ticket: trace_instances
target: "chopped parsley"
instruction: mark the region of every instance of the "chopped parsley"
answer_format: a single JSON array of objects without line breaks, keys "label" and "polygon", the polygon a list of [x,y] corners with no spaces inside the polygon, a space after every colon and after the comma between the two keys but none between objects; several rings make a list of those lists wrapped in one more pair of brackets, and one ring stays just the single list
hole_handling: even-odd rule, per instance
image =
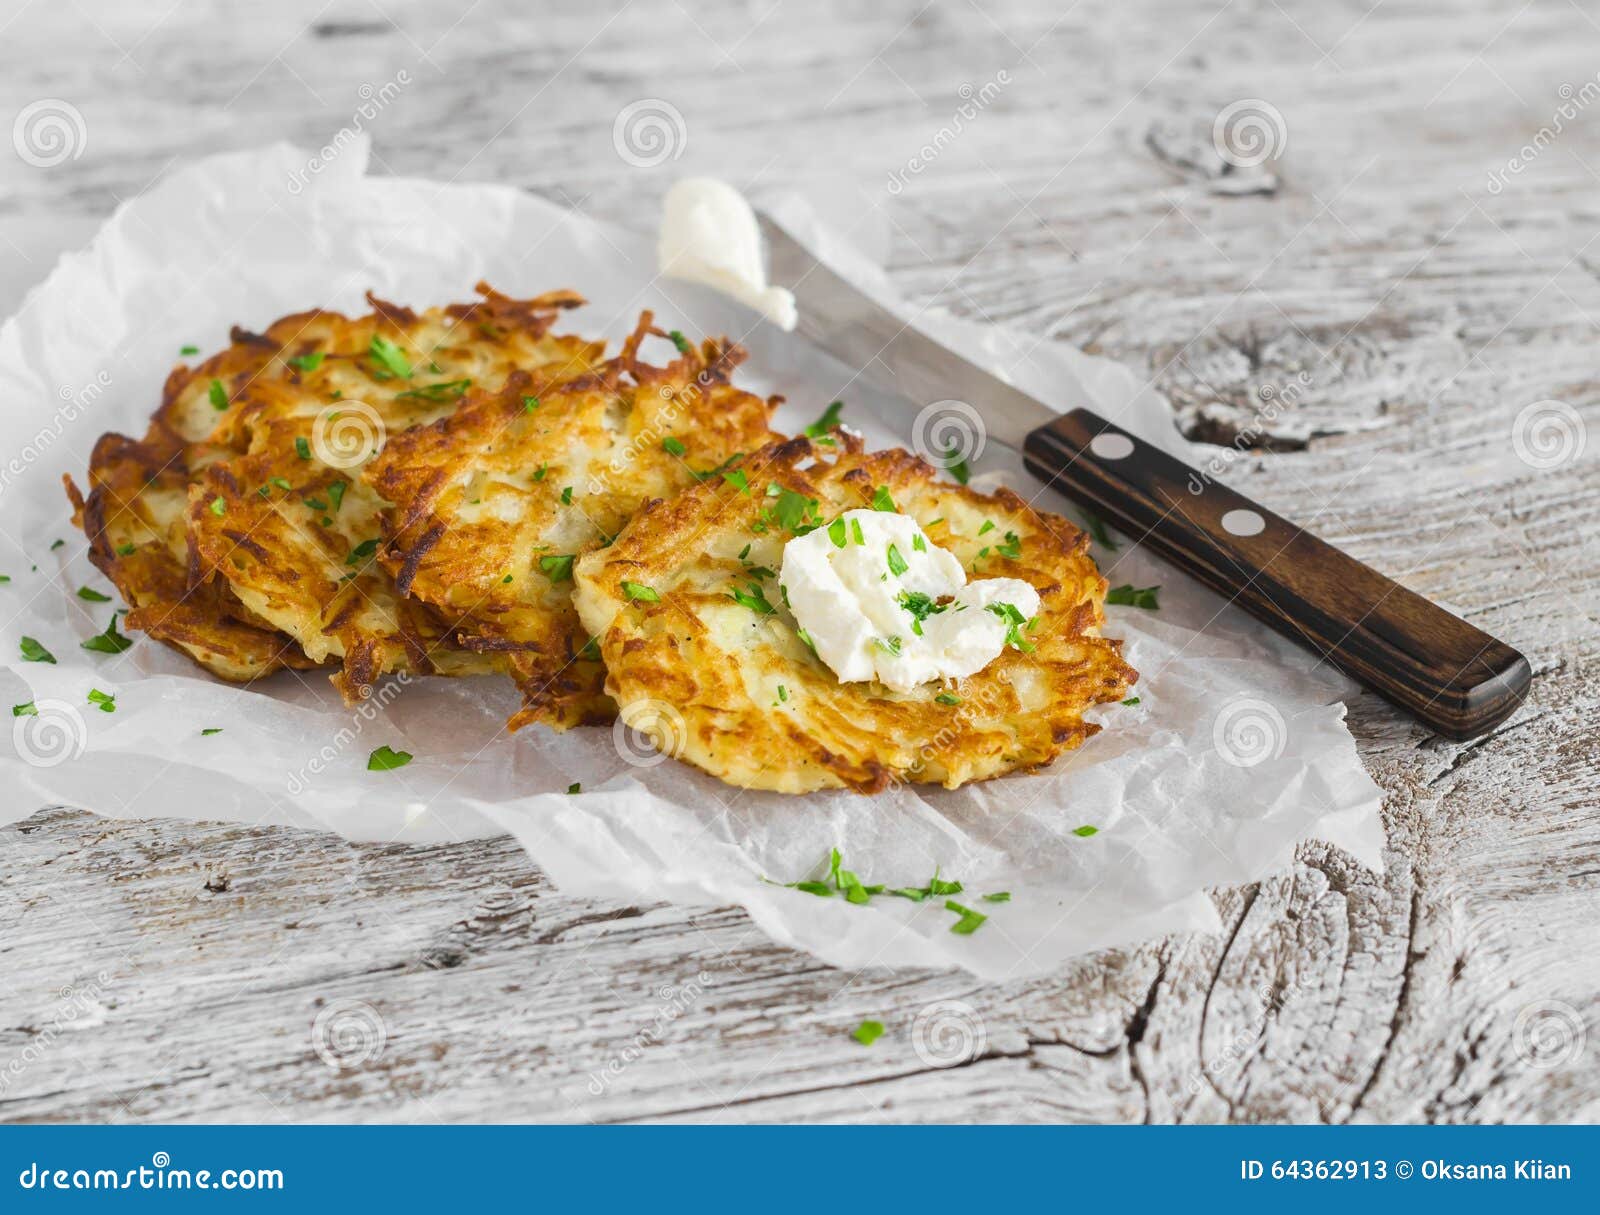
[{"label": "chopped parsley", "polygon": [[532,412],[540,406],[540,399],[536,396],[524,396],[522,399],[525,412]]},{"label": "chopped parsley", "polygon": [[38,716],[38,710],[36,704],[32,701],[14,705],[12,708],[13,717],[34,716]]},{"label": "chopped parsley", "polygon": [[875,491],[872,502],[872,509],[880,511],[898,513],[898,508],[887,486],[878,486]]},{"label": "chopped parsley", "polygon": [[890,572],[898,577],[903,575],[908,571],[909,565],[892,542],[887,549],[887,562]]},{"label": "chopped parsley", "polygon": [[229,400],[226,390],[220,380],[212,379],[209,385],[208,392],[210,403],[216,411],[225,411],[229,406]]},{"label": "chopped parsley", "polygon": [[91,689],[87,695],[87,703],[96,705],[104,712],[110,713],[115,711],[115,694],[109,694],[97,689]]},{"label": "chopped parsley", "polygon": [[1133,696],[1122,701],[1121,704],[1126,707],[1130,707],[1135,706],[1141,703],[1141,698],[1138,696]]},{"label": "chopped parsley", "polygon": [[815,653],[816,649],[814,640],[806,629],[802,627],[797,627],[796,634],[799,640]]},{"label": "chopped parsley", "polygon": [[218,727],[214,727],[210,728],[203,728],[201,731],[201,736],[211,736],[222,732],[222,728]]},{"label": "chopped parsley", "polygon": [[846,544],[846,523],[842,515],[827,526],[827,533],[834,546],[843,549]]},{"label": "chopped parsley", "polygon": [[913,547],[914,551],[923,552],[927,551],[926,541],[920,532],[913,537]]},{"label": "chopped parsley", "polygon": [[750,493],[747,475],[743,469],[735,469],[721,473],[724,480],[740,492],[747,495]]},{"label": "chopped parsley", "polygon": [[662,449],[675,457],[683,457],[686,452],[686,446],[679,440],[671,435],[662,440]]},{"label": "chopped parsley", "polygon": [[809,533],[820,525],[819,505],[818,500],[785,488],[779,488],[771,514],[781,527],[797,536]]},{"label": "chopped parsley", "polygon": [[759,582],[752,581],[747,584],[747,590],[735,589],[729,593],[729,597],[739,604],[761,615],[775,614],[776,609],[766,598]]},{"label": "chopped parsley", "polygon": [[788,698],[788,692],[785,685],[779,684],[776,689],[779,702],[787,702]]},{"label": "chopped parsley", "polygon": [[412,374],[412,367],[404,351],[392,341],[378,334],[374,334],[369,344],[369,353],[387,374],[386,378],[410,378]]},{"label": "chopped parsley", "polygon": [[328,487],[328,497],[331,502],[333,511],[337,512],[341,507],[343,498],[350,483],[342,480],[331,483]]},{"label": "chopped parsley", "polygon": [[1023,630],[1031,624],[1013,604],[1003,602],[987,605],[986,610],[1007,624],[1005,643],[1013,648],[1025,653],[1033,651],[1036,647],[1023,636]]},{"label": "chopped parsley", "polygon": [[1108,589],[1105,602],[1109,605],[1132,606],[1149,610],[1159,610],[1157,595],[1160,587],[1136,588],[1131,585],[1123,585]]},{"label": "chopped parsley", "polygon": [[303,436],[298,436],[295,440],[295,449],[300,459],[305,460],[311,460],[312,454],[308,440]]},{"label": "chopped parsley", "polygon": [[925,592],[903,591],[898,597],[897,601],[913,618],[912,632],[919,637],[923,635],[922,622],[932,615],[943,613],[949,609],[950,604],[940,604]]},{"label": "chopped parsley", "polygon": [[1072,834],[1082,838],[1088,838],[1098,834],[1098,828],[1091,825],[1084,825],[1073,829]]},{"label": "chopped parsley", "polygon": [[568,795],[576,795],[582,792],[581,782],[574,782],[568,785],[567,792]]},{"label": "chopped parsley", "polygon": [[675,329],[668,332],[668,336],[680,353],[686,355],[692,353],[693,345],[681,331]]},{"label": "chopped parsley", "polygon": [[996,892],[982,895],[983,900],[994,903],[1006,903],[1010,901],[1011,896],[1009,892]]},{"label": "chopped parsley", "polygon": [[1103,521],[1097,516],[1087,511],[1082,511],[1086,528],[1094,540],[1109,551],[1118,551],[1120,546],[1111,536]]},{"label": "chopped parsley", "polygon": [[50,546],[50,551],[55,551],[64,546],[65,540],[57,538]]},{"label": "chopped parsley", "polygon": [[953,900],[946,900],[944,905],[946,910],[956,913],[960,918],[951,926],[950,932],[960,935],[971,935],[989,918]]},{"label": "chopped parsley", "polygon": [[123,652],[132,646],[133,640],[117,632],[117,618],[115,612],[111,617],[105,631],[81,643],[81,648],[94,652],[114,654]]},{"label": "chopped parsley", "polygon": [[854,544],[860,546],[864,546],[865,540],[861,525],[859,519],[851,518],[850,523],[851,538]]},{"label": "chopped parsley", "polygon": [[937,867],[935,873],[928,885],[927,890],[930,895],[951,895],[964,892],[962,882],[942,880],[938,875],[939,871]]},{"label": "chopped parsley", "polygon": [[828,433],[839,424],[844,403],[839,399],[829,404],[822,414],[814,421],[806,427],[804,432],[807,437],[814,439],[827,439],[828,443],[833,441]]},{"label": "chopped parsley", "polygon": [[691,470],[691,474],[697,481],[704,482],[722,473],[743,457],[744,452],[736,452],[716,467],[708,470],[700,471]]},{"label": "chopped parsley", "polygon": [[953,694],[946,692],[940,692],[935,697],[936,702],[950,706],[958,705],[962,703],[961,698]]},{"label": "chopped parsley", "polygon": [[324,512],[328,510],[328,503],[324,499],[313,497],[308,497],[303,500],[305,506],[315,511]]},{"label": "chopped parsley", "polygon": [[574,487],[569,485],[563,488],[560,497],[560,501],[565,505],[571,505],[573,500]]},{"label": "chopped parsley", "polygon": [[346,559],[346,565],[353,565],[374,555],[379,547],[380,541],[376,537],[361,542],[352,549]]},{"label": "chopped parsley", "polygon": [[292,485],[287,479],[280,476],[274,476],[268,480],[272,486],[276,487],[285,492],[290,492],[292,489]]},{"label": "chopped parsley", "polygon": [[117,546],[116,551],[118,555],[123,557],[130,556],[136,551],[136,545],[130,542],[126,542]]},{"label": "chopped parsley", "polygon": [[539,560],[539,568],[552,583],[558,583],[572,579],[576,554],[543,556]]},{"label": "chopped parsley", "polygon": [[191,344],[186,344],[180,348],[180,356],[192,356],[199,353],[199,347]]},{"label": "chopped parsley", "polygon": [[469,378],[428,385],[398,393],[395,399],[421,399],[436,403],[459,399],[472,384]]},{"label": "chopped parsley", "polygon": [[548,472],[548,467],[546,463],[541,463],[541,465],[536,469],[532,475],[533,481],[537,483],[542,482],[545,478]]},{"label": "chopped parsley", "polygon": [[395,751],[387,745],[382,745],[370,753],[367,765],[368,771],[386,771],[403,767],[411,762],[413,758],[411,753],[404,751]]},{"label": "chopped parsley", "polygon": [[870,1046],[885,1033],[885,1026],[879,1021],[869,1019],[862,1021],[855,1031],[850,1036],[863,1046]]},{"label": "chopped parsley", "polygon": [[959,449],[953,446],[946,451],[945,456],[944,468],[951,474],[958,483],[964,486],[968,484],[970,479],[970,467],[967,461],[960,453]]},{"label": "chopped parsley", "polygon": [[902,642],[899,636],[874,639],[874,644],[894,656],[900,656]]},{"label": "chopped parsley", "polygon": [[992,520],[986,520],[978,531],[976,535],[981,536],[992,530],[994,530],[996,526]]},{"label": "chopped parsley", "polygon": [[660,594],[650,586],[626,580],[622,580],[621,587],[628,600],[644,602],[660,602]]},{"label": "chopped parsley", "polygon": [[110,601],[110,597],[98,591],[88,587],[80,587],[76,593],[78,598],[90,602],[102,603]]},{"label": "chopped parsley", "polygon": [[1021,555],[1021,540],[1015,532],[1007,531],[1005,535],[1005,543],[995,547],[1002,556],[1016,561]]},{"label": "chopped parsley", "polygon": [[323,352],[314,352],[304,355],[292,357],[287,361],[292,367],[304,372],[314,372],[319,368],[325,357]]}]

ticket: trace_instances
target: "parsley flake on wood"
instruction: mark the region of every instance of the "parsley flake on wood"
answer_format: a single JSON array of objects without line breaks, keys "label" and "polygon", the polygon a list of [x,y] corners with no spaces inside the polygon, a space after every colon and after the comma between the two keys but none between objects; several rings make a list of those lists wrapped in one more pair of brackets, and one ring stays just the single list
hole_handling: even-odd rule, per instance
[{"label": "parsley flake on wood", "polygon": [[863,1046],[870,1046],[884,1034],[885,1028],[881,1022],[869,1019],[862,1021],[855,1031],[850,1036]]},{"label": "parsley flake on wood", "polygon": [[385,771],[400,768],[410,763],[413,758],[411,753],[404,751],[395,751],[387,745],[383,745],[372,751],[369,757],[367,767],[368,771]]}]

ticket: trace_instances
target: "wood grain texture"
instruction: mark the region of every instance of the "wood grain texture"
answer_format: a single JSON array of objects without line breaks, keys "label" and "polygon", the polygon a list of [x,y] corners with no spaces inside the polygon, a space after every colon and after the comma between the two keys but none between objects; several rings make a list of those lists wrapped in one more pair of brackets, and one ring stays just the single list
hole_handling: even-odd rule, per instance
[{"label": "wood grain texture", "polygon": [[[216,1119],[1551,1120],[1600,1117],[1600,785],[1593,725],[1600,702],[1600,435],[1582,458],[1539,470],[1515,454],[1517,416],[1534,401],[1562,400],[1594,429],[1600,280],[1600,106],[1584,105],[1553,140],[1534,139],[1600,62],[1596,18],[1575,3],[1137,3],[810,6],[786,2],[549,6],[300,0],[257,6],[34,2],[0,18],[0,118],[46,96],[77,105],[90,135],[80,158],[43,170],[0,153],[0,283],[9,306],[100,218],[179,159],[281,137],[319,144],[352,119],[360,85],[414,79],[368,126],[384,170],[449,179],[508,181],[603,217],[633,221],[674,175],[712,170],[747,188],[802,186],[841,198],[847,215],[890,237],[890,275],[913,300],[1106,353],[1148,373],[1194,435],[1243,446],[1222,479],[1527,653],[1536,675],[1527,705],[1485,738],[1463,745],[1428,736],[1371,696],[1351,704],[1351,727],[1386,796],[1389,871],[1379,879],[1320,845],[1262,884],[1215,894],[1226,930],[1085,958],[1045,981],[986,986],[949,974],[841,973],[767,942],[740,912],[627,906],[561,897],[509,841],[420,848],[358,846],[295,831],[101,819],[58,808],[0,832],[0,1118]],[[1218,111],[1252,97],[1282,113],[1288,145],[1274,163],[1226,172],[1209,136]],[[688,137],[680,159],[642,170],[615,154],[611,125],[625,104],[653,96],[678,108]],[[1564,1021],[1589,1037],[1542,1068],[1519,1054],[1519,1035]],[[965,96],[1005,72],[1011,80],[952,141],[939,137]],[[938,1017],[975,1053],[946,1068],[926,1028]],[[314,1048],[319,1016],[351,1031],[329,1065]],[[847,1035],[869,1015],[890,1029],[870,1050]]]}]

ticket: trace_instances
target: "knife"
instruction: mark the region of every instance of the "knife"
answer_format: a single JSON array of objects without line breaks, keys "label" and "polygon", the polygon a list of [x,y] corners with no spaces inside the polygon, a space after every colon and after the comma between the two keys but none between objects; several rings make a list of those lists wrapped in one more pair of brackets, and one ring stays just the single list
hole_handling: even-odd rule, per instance
[{"label": "knife", "polygon": [[800,332],[874,382],[916,403],[958,400],[975,407],[988,436],[1020,452],[1030,473],[1283,634],[1298,642],[1445,737],[1461,740],[1477,737],[1506,719],[1525,700],[1533,673],[1524,655],[1262,506],[1083,407],[1060,414],[919,332],[834,271],[767,213],[759,214],[771,264],[770,282],[788,287],[797,298]]}]

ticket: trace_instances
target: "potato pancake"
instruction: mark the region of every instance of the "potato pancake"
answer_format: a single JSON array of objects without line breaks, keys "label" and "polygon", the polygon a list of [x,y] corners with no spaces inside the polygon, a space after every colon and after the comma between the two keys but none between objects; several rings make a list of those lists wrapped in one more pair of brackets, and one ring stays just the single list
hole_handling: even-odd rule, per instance
[{"label": "potato pancake", "polygon": [[[864,454],[857,439],[837,431],[817,443],[802,437],[770,445],[720,477],[646,507],[609,547],[585,554],[577,563],[575,600],[584,626],[597,640],[620,716],[663,750],[736,786],[785,792],[844,787],[871,794],[898,782],[935,783],[950,787],[1044,765],[1099,731],[1082,717],[1087,707],[1124,698],[1138,675],[1120,657],[1121,642],[1098,637],[1107,585],[1087,552],[1089,538],[1061,517],[1037,512],[1008,489],[988,495],[940,479],[931,466],[901,449]],[[875,682],[842,683],[813,651],[788,610],[778,576],[786,541],[864,507],[908,514],[974,578],[1018,578],[1036,589],[1042,606],[993,662],[970,676],[896,693]]]},{"label": "potato pancake", "polygon": [[663,337],[647,311],[618,357],[587,375],[551,387],[517,376],[499,393],[470,392],[451,416],[391,437],[363,474],[377,494],[395,506],[384,516],[387,545],[380,554],[401,592],[427,604],[447,623],[463,647],[506,658],[525,700],[511,727],[537,722],[560,728],[612,719],[616,707],[603,690],[604,673],[572,604],[572,569],[577,558],[610,542],[645,503],[717,477],[730,461],[775,439],[768,422],[778,402],[735,389],[728,378],[745,353],[724,341],[708,340],[697,348],[673,332],[681,356],[662,368],[639,362],[638,349],[647,335]]},{"label": "potato pancake", "polygon": [[176,367],[165,384],[162,403],[142,441],[117,434],[101,435],[91,456],[86,497],[68,477],[63,478],[74,509],[73,520],[89,540],[89,559],[117,588],[130,608],[123,624],[174,647],[224,679],[246,682],[286,667],[314,667],[292,639],[255,616],[222,584],[191,585],[191,552],[185,528],[189,481],[207,464],[229,456],[228,448],[208,442],[217,415],[209,400],[211,382],[248,382],[266,371],[275,349],[254,335],[235,330],[233,346],[193,368]]},{"label": "potato pancake", "polygon": [[548,332],[560,311],[583,302],[572,292],[556,292],[529,300],[512,300],[480,284],[483,301],[417,312],[367,296],[375,312],[353,320],[332,312],[305,313],[276,322],[264,336],[274,355],[256,374],[216,382],[210,392],[215,437],[230,453],[201,467],[188,489],[187,524],[200,579],[220,578],[249,611],[292,637],[312,662],[342,661],[334,681],[348,701],[358,699],[385,672],[458,675],[504,671],[498,655],[461,649],[426,604],[405,600],[378,559],[383,503],[361,477],[362,466],[393,436],[451,414],[470,390],[496,392],[510,381],[541,386],[588,371],[603,356],[603,345]]}]

